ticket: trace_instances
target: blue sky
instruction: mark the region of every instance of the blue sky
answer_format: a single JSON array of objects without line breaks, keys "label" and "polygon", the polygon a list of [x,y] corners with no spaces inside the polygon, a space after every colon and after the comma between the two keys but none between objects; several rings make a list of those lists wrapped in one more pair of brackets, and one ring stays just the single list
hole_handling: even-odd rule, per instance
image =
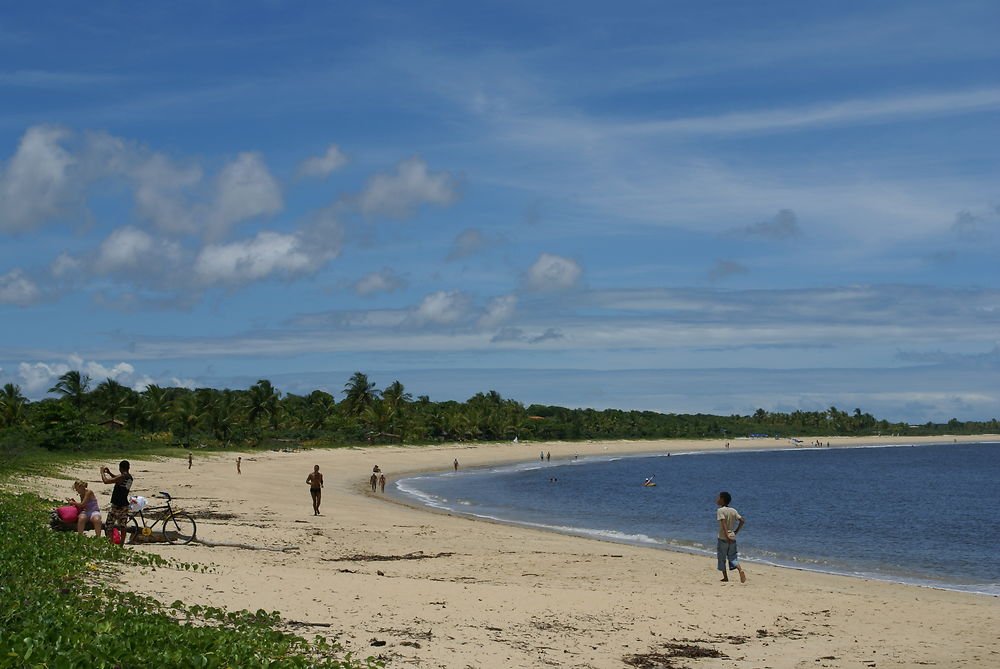
[{"label": "blue sky", "polygon": [[351,372],[363,371],[382,388],[398,378],[415,395],[461,400],[490,388],[526,403],[723,414],[855,407],[894,421],[978,420],[1000,416],[1000,169],[996,149],[1000,135],[1000,9],[994,1],[936,2],[319,3],[9,4],[0,13],[0,378],[37,399],[69,368],[143,389],[147,384],[244,388],[265,377],[283,392],[341,391]]}]

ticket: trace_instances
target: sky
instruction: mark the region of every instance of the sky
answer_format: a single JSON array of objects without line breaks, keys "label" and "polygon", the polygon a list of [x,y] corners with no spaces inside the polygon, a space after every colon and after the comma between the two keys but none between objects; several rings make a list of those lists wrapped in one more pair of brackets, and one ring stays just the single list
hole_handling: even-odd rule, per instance
[{"label": "sky", "polygon": [[282,393],[342,392],[350,374],[362,371],[381,389],[398,379],[415,396],[461,401],[490,389],[527,404],[721,414],[857,408],[892,421],[986,420],[1000,416],[1000,40],[1000,7],[992,0],[853,2],[428,2],[8,3],[0,11],[0,371],[0,381],[37,400],[69,369],[126,384],[240,389],[266,378]]}]

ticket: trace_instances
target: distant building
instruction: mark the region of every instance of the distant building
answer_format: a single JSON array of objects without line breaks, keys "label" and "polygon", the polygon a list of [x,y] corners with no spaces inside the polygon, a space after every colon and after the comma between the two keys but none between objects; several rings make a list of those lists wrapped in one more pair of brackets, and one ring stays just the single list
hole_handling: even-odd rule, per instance
[{"label": "distant building", "polygon": [[122,421],[115,419],[110,419],[97,424],[101,426],[113,431],[122,429],[124,427],[124,423]]}]

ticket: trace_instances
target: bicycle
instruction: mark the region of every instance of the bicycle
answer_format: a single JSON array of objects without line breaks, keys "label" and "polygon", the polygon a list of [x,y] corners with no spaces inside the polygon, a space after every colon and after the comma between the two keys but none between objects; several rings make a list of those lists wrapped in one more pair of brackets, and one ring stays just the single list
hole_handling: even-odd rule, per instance
[{"label": "bicycle", "polygon": [[[160,523],[164,540],[171,544],[176,543],[187,544],[194,540],[196,533],[196,524],[194,518],[184,510],[174,510],[171,505],[172,496],[166,492],[160,491],[159,496],[166,499],[166,504],[155,506],[147,506],[129,514],[129,519],[127,523],[127,532],[131,535],[133,544],[138,536],[148,537],[153,534],[153,529]],[[147,512],[153,517],[147,519]]]}]

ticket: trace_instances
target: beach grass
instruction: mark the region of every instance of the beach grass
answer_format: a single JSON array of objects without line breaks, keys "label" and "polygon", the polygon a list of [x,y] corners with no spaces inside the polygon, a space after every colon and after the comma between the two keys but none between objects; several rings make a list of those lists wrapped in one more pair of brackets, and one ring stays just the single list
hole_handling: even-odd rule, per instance
[{"label": "beach grass", "polygon": [[32,495],[0,491],[0,598],[0,666],[61,667],[243,667],[247,666],[356,668],[384,666],[374,658],[354,659],[336,644],[319,637],[310,640],[279,630],[282,621],[277,613],[264,611],[230,611],[208,606],[188,606],[179,601],[168,604],[117,587],[117,575],[127,564],[145,569],[204,570],[204,566],[164,558],[114,546],[108,540],[79,536],[74,532],[54,532],[47,526],[48,514],[54,503]]}]

